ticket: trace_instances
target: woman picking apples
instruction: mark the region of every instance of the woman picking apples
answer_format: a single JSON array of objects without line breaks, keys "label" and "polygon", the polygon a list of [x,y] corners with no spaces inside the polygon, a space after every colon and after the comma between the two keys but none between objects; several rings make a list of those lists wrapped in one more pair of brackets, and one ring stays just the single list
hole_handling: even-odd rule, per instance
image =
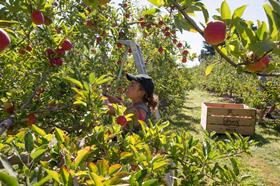
[{"label": "woman picking apples", "polygon": [[[152,112],[156,109],[157,105],[157,101],[154,95],[154,83],[151,77],[145,74],[131,75],[133,74],[126,74],[127,80],[131,81],[126,91],[127,97],[132,101],[128,105],[124,115],[131,113],[133,113],[134,117],[131,123],[128,123],[124,116],[119,116],[117,119],[117,123],[121,125],[125,131],[130,130],[131,132],[135,132],[139,131],[141,127],[137,120],[145,121],[147,123],[149,118],[152,116]],[[120,99],[114,97],[107,94],[103,94],[108,98],[109,103],[108,104],[110,110],[109,111],[110,114],[114,114],[115,112],[114,108],[110,105],[113,103],[124,104]]]}]

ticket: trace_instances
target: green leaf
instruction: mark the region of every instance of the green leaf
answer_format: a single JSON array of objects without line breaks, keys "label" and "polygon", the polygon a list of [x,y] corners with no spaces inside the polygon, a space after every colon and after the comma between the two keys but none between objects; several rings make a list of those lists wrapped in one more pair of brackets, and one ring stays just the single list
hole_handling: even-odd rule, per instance
[{"label": "green leaf", "polygon": [[30,153],[33,149],[34,145],[33,137],[30,131],[29,131],[25,134],[24,138],[25,146],[25,150]]},{"label": "green leaf", "polygon": [[44,184],[50,180],[51,179],[53,178],[49,175],[43,178],[38,182],[33,185],[36,186],[40,186]]},{"label": "green leaf", "polygon": [[155,186],[159,185],[158,180],[156,179],[149,179],[151,180],[146,180],[148,181],[143,182],[142,186]]},{"label": "green leaf", "polygon": [[99,77],[96,81],[97,84],[100,85],[105,83],[111,81],[111,78],[107,78],[105,77],[107,76],[103,75]]},{"label": "green leaf", "polygon": [[98,173],[98,169],[95,163],[91,162],[90,162],[88,166],[90,170],[91,171],[95,173]]},{"label": "green leaf", "polygon": [[221,5],[221,16],[223,20],[227,20],[231,19],[231,13],[230,8],[226,0],[224,0]]},{"label": "green leaf", "polygon": [[236,176],[237,175],[238,177],[239,173],[239,170],[237,162],[235,158],[230,158],[231,163],[233,168],[233,170]]},{"label": "green leaf", "polygon": [[267,28],[266,22],[263,21],[263,22],[258,21],[258,28],[256,32],[256,34],[259,40],[264,40],[266,38]]},{"label": "green leaf", "polygon": [[80,88],[82,89],[83,88],[83,84],[79,81],[73,78],[69,77],[65,77],[64,79],[65,79],[72,83],[76,85]]},{"label": "green leaf", "polygon": [[130,152],[122,152],[120,156],[121,157],[120,160],[123,160],[131,157],[134,155]]},{"label": "green leaf", "polygon": [[273,0],[269,0],[270,3],[274,11],[280,16],[280,1]]},{"label": "green leaf", "polygon": [[259,41],[256,43],[252,43],[251,47],[250,45],[250,50],[254,51],[254,53],[255,53],[257,57],[259,57],[263,56],[266,52],[271,51],[275,46],[274,42],[270,40],[261,40],[263,41]]},{"label": "green leaf", "polygon": [[95,186],[103,186],[104,184],[102,182],[102,178],[98,176],[98,175],[93,172],[91,172],[90,175],[95,184]]},{"label": "green leaf", "polygon": [[103,159],[104,160],[98,160],[97,162],[97,166],[99,174],[103,176],[106,176],[107,172],[108,174],[109,166],[109,162],[107,160]]},{"label": "green leaf", "polygon": [[0,156],[0,160],[2,164],[2,165],[8,173],[10,175],[14,177],[17,177],[17,174],[13,169],[8,160],[4,157]]},{"label": "green leaf", "polygon": [[188,22],[188,21],[183,18],[181,14],[178,14],[174,16],[175,24],[178,29],[182,32],[184,30],[190,31],[192,32],[196,32],[196,31]]},{"label": "green leaf", "polygon": [[75,101],[73,104],[82,105],[86,107],[87,107],[87,103],[80,100]]},{"label": "green leaf", "polygon": [[91,85],[95,80],[95,76],[94,73],[90,73],[89,77],[89,81]]},{"label": "green leaf", "polygon": [[116,172],[121,169],[121,165],[119,164],[115,164],[110,166],[108,174],[111,175],[115,173]]},{"label": "green leaf", "polygon": [[33,151],[30,155],[32,159],[35,159],[39,157],[45,153],[48,149],[43,147],[39,147],[41,148],[36,148],[35,151]]},{"label": "green leaf", "polygon": [[209,19],[209,13],[206,7],[203,5],[204,6],[200,6],[204,16],[205,22],[206,23],[208,23]]},{"label": "green leaf", "polygon": [[241,18],[244,12],[247,7],[247,5],[242,5],[244,6],[241,6],[236,9],[235,10],[232,17],[233,19],[237,17]]},{"label": "green leaf", "polygon": [[88,156],[92,151],[91,147],[89,146],[85,147],[84,149],[80,150],[77,152],[77,156],[75,160],[75,168],[77,168]]},{"label": "green leaf", "polygon": [[164,5],[164,0],[147,0],[154,5],[159,7]]},{"label": "green leaf", "polygon": [[212,71],[216,64],[217,63],[213,63],[213,64],[208,65],[205,71],[205,76],[208,76]]},{"label": "green leaf", "polygon": [[67,168],[65,164],[61,169],[61,173],[60,174],[62,178],[64,184],[67,185],[72,185],[73,180],[72,177],[69,172],[68,168]]},{"label": "green leaf", "polygon": [[61,184],[59,172],[58,174],[56,171],[45,169],[48,174],[49,175],[50,175],[52,179]]},{"label": "green leaf", "polygon": [[268,4],[264,4],[263,7],[266,13],[268,19],[270,32],[271,33],[271,37],[273,40],[277,40],[278,38],[278,34],[279,34],[275,21],[272,10],[271,6]]},{"label": "green leaf", "polygon": [[142,13],[143,16],[148,15],[152,15],[160,11],[156,8],[150,8],[152,9],[144,10]]},{"label": "green leaf", "polygon": [[61,129],[57,128],[55,128],[55,136],[58,141],[62,143],[64,143],[65,140],[64,133]]},{"label": "green leaf", "polygon": [[19,185],[16,177],[11,176],[8,174],[4,172],[0,171],[0,181],[1,181],[7,185],[10,186],[17,186]]},{"label": "green leaf", "polygon": [[46,134],[46,132],[42,129],[35,125],[32,125],[31,127],[32,131],[33,131],[38,134],[44,137]]}]

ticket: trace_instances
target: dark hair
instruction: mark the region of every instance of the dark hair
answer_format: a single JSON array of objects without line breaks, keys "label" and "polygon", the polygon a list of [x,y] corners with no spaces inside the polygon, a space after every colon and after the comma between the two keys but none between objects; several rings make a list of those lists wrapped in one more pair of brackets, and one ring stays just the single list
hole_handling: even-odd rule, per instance
[{"label": "dark hair", "polygon": [[158,105],[158,96],[153,94],[152,95],[148,95],[146,93],[144,97],[144,102],[148,103],[148,108],[149,106],[151,110],[154,111],[155,111],[155,110]]},{"label": "dark hair", "polygon": [[138,85],[140,85],[140,89],[145,91],[145,96],[144,94],[143,101],[146,103],[148,103],[148,106],[151,110],[153,112],[155,111],[158,105],[158,96],[154,94],[148,94],[145,90],[141,84]]}]

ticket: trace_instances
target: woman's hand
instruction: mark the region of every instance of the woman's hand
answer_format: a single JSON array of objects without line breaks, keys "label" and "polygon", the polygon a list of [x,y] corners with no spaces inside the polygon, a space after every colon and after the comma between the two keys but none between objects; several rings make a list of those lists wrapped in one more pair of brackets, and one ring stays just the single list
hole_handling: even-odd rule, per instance
[{"label": "woman's hand", "polygon": [[123,104],[123,101],[122,100],[115,97],[107,94],[107,93],[102,94],[106,97],[107,97],[108,101],[111,103]]}]

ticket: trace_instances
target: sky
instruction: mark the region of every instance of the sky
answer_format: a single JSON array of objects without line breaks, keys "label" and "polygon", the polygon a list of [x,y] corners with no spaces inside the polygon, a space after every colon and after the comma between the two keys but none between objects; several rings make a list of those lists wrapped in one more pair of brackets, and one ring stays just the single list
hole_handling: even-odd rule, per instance
[{"label": "sky", "polygon": [[[243,18],[247,20],[251,20],[255,22],[258,20],[267,22],[267,20],[264,9],[263,8],[263,4],[267,2],[267,0],[227,0],[232,13],[236,8],[237,8],[243,5],[247,5],[247,7],[242,17]],[[186,41],[191,47],[191,52],[195,52],[198,56],[199,55],[203,45],[203,38],[197,33],[190,32],[186,31],[182,33],[178,32],[177,34],[181,41]],[[201,2],[206,5],[207,8],[209,12],[209,21],[213,20],[212,16],[219,13],[215,10],[220,7],[223,0],[202,0]],[[204,18],[202,13],[198,12],[197,12],[195,17],[192,17],[197,23],[200,22],[204,23]],[[153,5],[147,0],[136,0],[138,6],[149,6],[153,7]],[[197,58],[193,61],[189,61],[186,65],[190,67],[198,64],[199,63]],[[112,2],[119,3],[123,2],[122,1],[122,0],[112,0]]]}]

